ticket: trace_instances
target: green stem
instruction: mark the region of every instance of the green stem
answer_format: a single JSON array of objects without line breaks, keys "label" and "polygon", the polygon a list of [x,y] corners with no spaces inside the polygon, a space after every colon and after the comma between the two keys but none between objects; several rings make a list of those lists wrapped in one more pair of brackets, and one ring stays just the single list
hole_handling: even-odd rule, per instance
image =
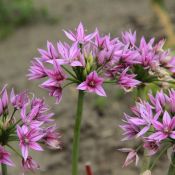
[{"label": "green stem", "polygon": [[68,73],[69,73],[69,76],[70,74],[73,78],[77,79],[77,77],[68,69],[64,66],[62,64],[62,68]]},{"label": "green stem", "polygon": [[168,172],[168,175],[174,175],[175,173],[175,154],[173,152],[172,156],[171,161]]},{"label": "green stem", "polygon": [[150,162],[150,158],[147,154],[147,152],[145,149],[144,152],[142,163],[141,171],[142,173],[149,169]]},{"label": "green stem", "polygon": [[163,148],[162,149],[156,156],[154,160],[153,159],[151,163],[150,161],[150,165],[149,169],[152,170],[153,170],[153,169],[155,166],[157,162],[160,158],[163,154],[164,155],[167,150],[167,149],[172,145],[168,144]]},{"label": "green stem", "polygon": [[5,164],[1,164],[2,174],[3,175],[7,175],[7,166]]},{"label": "green stem", "polygon": [[83,108],[84,94],[84,92],[83,91],[79,91],[78,98],[77,106],[76,119],[74,129],[74,137],[73,142],[72,159],[72,175],[78,175],[78,167],[79,151],[79,146],[80,134],[81,124]]}]

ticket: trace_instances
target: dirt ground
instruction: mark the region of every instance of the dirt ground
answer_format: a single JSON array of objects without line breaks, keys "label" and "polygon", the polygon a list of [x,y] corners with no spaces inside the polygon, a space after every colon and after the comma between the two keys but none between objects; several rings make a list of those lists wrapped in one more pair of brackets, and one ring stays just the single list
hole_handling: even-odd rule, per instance
[{"label": "dirt ground", "polygon": [[[60,105],[55,106],[53,98],[48,97],[48,93],[38,87],[39,82],[29,82],[26,77],[28,67],[32,58],[38,55],[37,48],[45,48],[47,39],[54,42],[65,39],[62,29],[74,29],[81,20],[89,31],[93,31],[97,26],[103,33],[111,33],[112,35],[119,36],[121,31],[130,29],[137,30],[138,36],[145,35],[148,37],[153,36],[160,37],[164,36],[163,30],[154,14],[149,0],[60,0],[35,0],[36,7],[46,6],[51,16],[58,18],[58,22],[53,25],[46,22],[41,22],[28,26],[19,29],[4,41],[0,42],[0,76],[1,88],[4,83],[8,83],[10,87],[14,87],[19,90],[26,89],[26,88],[38,95],[46,97],[46,101],[51,105],[56,115],[58,125],[62,134],[63,149],[60,151],[50,151],[48,150],[44,153],[33,154],[40,164],[42,171],[35,174],[40,175],[71,175],[71,151],[73,131],[77,94],[75,87],[67,88],[64,92],[63,99]],[[105,101],[103,109],[98,109],[93,106],[98,102],[96,96],[88,95],[85,102],[81,134],[80,157],[80,162],[79,167],[80,171],[79,175],[85,175],[84,165],[87,161],[91,163],[94,171],[94,175],[134,175],[139,174],[139,169],[133,166],[128,168],[122,169],[122,164],[126,155],[117,151],[117,148],[127,146],[127,144],[120,142],[121,136],[121,132],[118,126],[121,122],[122,113],[128,111],[132,100],[127,100],[132,97],[129,95],[121,96],[116,86],[107,89],[108,98]],[[168,166],[164,162],[168,159],[164,158],[159,162],[159,167],[152,173],[155,175],[164,175]],[[167,0],[167,3],[170,15],[174,22],[175,16],[173,9],[175,9],[175,2],[172,0]],[[10,169],[12,175],[16,175],[20,174],[19,167]],[[17,164],[18,159],[14,156]],[[131,145],[136,144],[131,142]]]}]

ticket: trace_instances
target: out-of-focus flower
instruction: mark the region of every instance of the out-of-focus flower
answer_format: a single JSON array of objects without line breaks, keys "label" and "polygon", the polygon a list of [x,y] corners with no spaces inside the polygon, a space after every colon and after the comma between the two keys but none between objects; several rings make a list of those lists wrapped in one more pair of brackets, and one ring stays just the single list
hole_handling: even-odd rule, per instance
[{"label": "out-of-focus flower", "polygon": [[14,166],[14,164],[10,158],[10,153],[5,150],[1,145],[0,148],[0,162],[1,164],[5,164],[10,166]]},{"label": "out-of-focus flower", "polygon": [[[19,93],[15,93],[13,88],[11,91],[10,100],[8,100],[8,96],[7,86],[4,86],[1,92],[0,101],[0,113],[1,117],[0,138],[0,163],[8,165],[13,167],[14,164],[11,159],[10,151],[7,151],[3,148],[8,147],[18,155],[22,160],[23,170],[29,170],[33,171],[39,167],[37,163],[31,158],[30,154],[30,150],[43,151],[43,149],[40,145],[41,143],[46,145],[50,145],[50,147],[55,148],[60,148],[60,135],[58,131],[56,126],[53,127],[54,118],[53,120],[54,114],[50,112],[49,108],[44,101],[44,99],[36,98],[33,93],[31,97],[29,91],[24,91]],[[19,147],[20,153],[11,145],[11,141],[19,143]],[[45,139],[47,135],[47,140]],[[15,114],[18,112],[18,115]]]}]

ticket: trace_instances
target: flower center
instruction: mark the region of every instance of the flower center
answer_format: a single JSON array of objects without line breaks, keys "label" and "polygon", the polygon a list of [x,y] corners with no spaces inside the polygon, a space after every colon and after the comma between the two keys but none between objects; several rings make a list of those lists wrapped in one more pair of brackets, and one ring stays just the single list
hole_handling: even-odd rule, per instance
[{"label": "flower center", "polygon": [[91,81],[87,84],[91,87],[95,87],[95,82],[93,81]]},{"label": "flower center", "polygon": [[24,141],[25,144],[28,144],[29,143],[29,139],[27,138],[25,138]]},{"label": "flower center", "polygon": [[169,134],[171,133],[171,131],[167,126],[164,130],[164,133]]}]

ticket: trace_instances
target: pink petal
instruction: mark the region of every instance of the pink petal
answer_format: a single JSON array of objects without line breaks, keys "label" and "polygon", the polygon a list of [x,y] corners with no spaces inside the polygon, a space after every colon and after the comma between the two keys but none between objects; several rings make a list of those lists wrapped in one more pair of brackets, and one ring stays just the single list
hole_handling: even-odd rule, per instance
[{"label": "pink petal", "polygon": [[163,124],[167,126],[169,126],[171,122],[171,118],[168,112],[166,111],[165,110],[163,117]]},{"label": "pink petal", "polygon": [[77,89],[82,90],[86,90],[87,88],[87,83],[85,82],[83,82],[77,86]]},{"label": "pink petal", "polygon": [[153,125],[157,130],[161,131],[163,129],[163,125],[158,121],[154,121],[153,124]]},{"label": "pink petal", "polygon": [[21,148],[22,155],[25,161],[27,159],[28,155],[28,146],[26,146],[22,145]]},{"label": "pink petal", "polygon": [[68,38],[73,41],[76,41],[75,36],[71,33],[64,30],[63,31]]},{"label": "pink petal", "polygon": [[32,143],[30,143],[29,147],[30,145],[30,149],[31,148],[38,151],[43,151],[43,149],[38,143],[34,142]]},{"label": "pink petal", "polygon": [[143,135],[149,130],[150,126],[145,126],[137,135],[137,137],[139,137]]},{"label": "pink petal", "polygon": [[106,94],[102,86],[98,86],[95,88],[95,92],[100,96],[106,96]]}]

